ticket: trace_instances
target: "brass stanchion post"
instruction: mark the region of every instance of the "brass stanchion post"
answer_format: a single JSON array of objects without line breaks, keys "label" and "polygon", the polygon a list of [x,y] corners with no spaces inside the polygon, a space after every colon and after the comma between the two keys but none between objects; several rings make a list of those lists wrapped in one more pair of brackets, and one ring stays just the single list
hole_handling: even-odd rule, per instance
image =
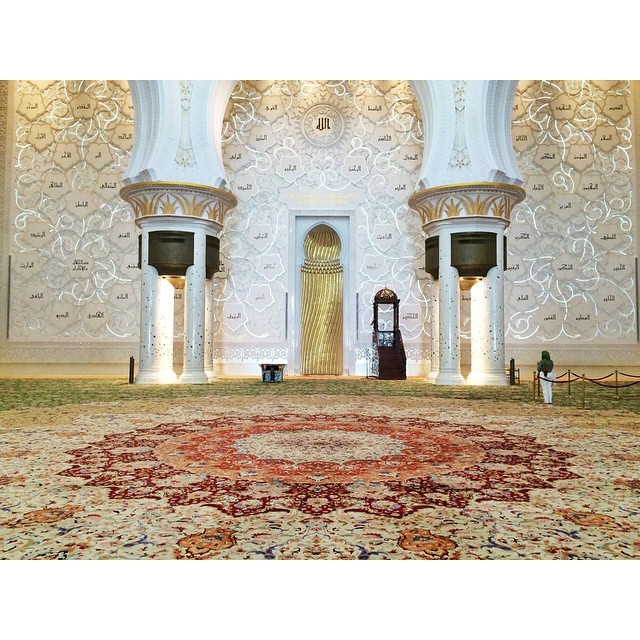
[{"label": "brass stanchion post", "polygon": [[615,377],[616,395],[616,399],[619,400],[618,380],[618,371],[616,368],[615,373]]},{"label": "brass stanchion post", "polygon": [[569,368],[568,373],[568,395],[571,396],[571,371]]},{"label": "brass stanchion post", "polygon": [[584,410],[585,406],[585,374],[582,374],[582,383],[583,381],[582,388],[582,407]]}]

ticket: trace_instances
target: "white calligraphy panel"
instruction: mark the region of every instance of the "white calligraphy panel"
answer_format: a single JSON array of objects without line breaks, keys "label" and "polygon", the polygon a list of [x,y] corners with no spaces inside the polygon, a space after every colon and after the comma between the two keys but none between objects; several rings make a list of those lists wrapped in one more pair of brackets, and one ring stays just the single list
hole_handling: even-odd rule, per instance
[{"label": "white calligraphy panel", "polygon": [[356,183],[369,174],[368,162],[367,159],[361,156],[346,156],[341,172],[346,177],[353,183]]},{"label": "white calligraphy panel", "polygon": [[407,173],[412,174],[420,168],[422,161],[422,148],[417,145],[403,145],[399,150],[396,160],[399,166],[403,168]]},{"label": "white calligraphy panel", "polygon": [[580,265],[579,256],[567,253],[563,253],[555,258],[551,262],[551,266],[556,279],[560,281],[567,281],[575,279],[578,274]]},{"label": "white calligraphy panel", "polygon": [[278,175],[285,179],[288,183],[293,183],[297,181],[299,177],[305,173],[302,161],[299,156],[289,155],[284,155],[280,157],[276,171]]},{"label": "white calligraphy panel", "polygon": [[35,147],[40,153],[54,142],[53,130],[49,124],[33,124],[27,137],[27,141]]},{"label": "white calligraphy panel", "polygon": [[569,301],[565,321],[566,326],[565,331],[571,335],[581,336],[588,339],[595,337],[597,318],[595,305],[592,301],[582,300],[577,302]]},{"label": "white calligraphy panel", "polygon": [[600,268],[603,277],[616,283],[623,283],[630,278],[635,278],[635,257],[613,252],[605,256]]},{"label": "white calligraphy panel", "polygon": [[565,307],[555,302],[547,302],[533,313],[534,323],[539,329],[536,335],[547,340],[555,339],[559,336],[561,332],[565,314]]},{"label": "white calligraphy panel", "polygon": [[57,333],[64,334],[71,326],[80,321],[80,313],[79,309],[76,305],[66,302],[59,301],[54,303],[50,308],[48,322],[53,326]]},{"label": "white calligraphy panel", "polygon": [[254,171],[246,171],[236,176],[236,177],[232,182],[232,189],[234,194],[237,195],[239,201],[246,202],[258,193],[257,176]]},{"label": "white calligraphy panel", "polygon": [[273,133],[273,129],[269,126],[258,126],[252,128],[247,145],[260,152],[265,152],[274,145],[276,141]]},{"label": "white calligraphy panel", "polygon": [[220,318],[223,328],[231,331],[232,333],[238,331],[242,326],[246,324],[248,318],[243,304],[239,302],[225,302],[220,305]]},{"label": "white calligraphy panel", "polygon": [[258,115],[271,123],[273,123],[284,115],[284,105],[281,96],[275,95],[264,95],[261,100],[258,109]]},{"label": "white calligraphy panel", "polygon": [[66,178],[65,173],[58,171],[50,171],[45,174],[42,187],[44,195],[54,200],[59,200],[65,195],[70,192],[71,188]]},{"label": "white calligraphy panel", "polygon": [[400,304],[399,313],[399,322],[404,334],[405,330],[410,335],[415,333],[422,328],[423,318],[423,311],[419,304],[413,303]]},{"label": "white calligraphy panel", "polygon": [[252,161],[246,146],[238,144],[225,146],[224,153],[224,159],[225,165],[229,167],[232,171],[236,172],[252,163]]},{"label": "white calligraphy panel", "polygon": [[512,285],[508,299],[508,305],[510,309],[517,310],[521,312],[532,311],[538,308],[539,304],[536,294],[532,286],[527,284],[520,285]]},{"label": "white calligraphy panel", "polygon": [[363,117],[375,124],[379,122],[388,115],[388,110],[385,98],[382,96],[367,96],[363,102],[362,111]]},{"label": "white calligraphy panel", "polygon": [[131,283],[113,284],[109,296],[109,301],[112,306],[118,309],[127,309],[132,307],[132,303],[137,303],[138,299],[138,295],[134,286]]},{"label": "white calligraphy panel", "polygon": [[275,302],[270,286],[266,285],[259,285],[253,284],[249,290],[246,299],[246,304],[252,307],[257,311],[261,313]]},{"label": "white calligraphy panel", "polygon": [[379,126],[375,127],[371,135],[371,144],[380,151],[384,153],[388,152],[397,147],[399,143],[398,140],[397,135],[394,129],[390,127],[383,127]]},{"label": "white calligraphy panel", "polygon": [[371,240],[372,245],[379,249],[380,252],[385,253],[398,242],[399,232],[395,225],[388,223],[381,223],[375,225],[372,231]]},{"label": "white calligraphy panel", "polygon": [[261,252],[272,245],[274,241],[274,236],[272,226],[268,224],[257,224],[251,226],[247,231],[245,235],[247,242],[260,252]]},{"label": "white calligraphy panel", "polygon": [[38,249],[41,249],[51,244],[53,237],[53,232],[51,224],[49,222],[41,221],[34,221],[29,223],[24,233],[20,234],[22,242],[27,246]]},{"label": "white calligraphy panel", "polygon": [[372,253],[367,253],[364,258],[360,271],[360,273],[368,279],[374,282],[380,282],[388,273],[388,269],[387,262],[383,255]]},{"label": "white calligraphy panel", "polygon": [[413,191],[414,182],[409,175],[400,173],[394,173],[389,176],[387,189],[387,193],[399,202],[406,202],[406,201]]},{"label": "white calligraphy panel", "polygon": [[261,255],[255,260],[256,272],[270,282],[273,281],[285,272],[285,270],[280,255],[276,253],[270,253],[272,254]]}]

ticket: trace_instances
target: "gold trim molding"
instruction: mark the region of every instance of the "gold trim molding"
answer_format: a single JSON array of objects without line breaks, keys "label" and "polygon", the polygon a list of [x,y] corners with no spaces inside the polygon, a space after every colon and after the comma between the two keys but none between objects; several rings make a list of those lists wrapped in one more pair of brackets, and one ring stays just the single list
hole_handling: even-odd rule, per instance
[{"label": "gold trim molding", "polygon": [[168,215],[166,216],[192,217],[210,220],[222,225],[226,212],[235,207],[239,200],[230,192],[210,186],[176,182],[142,182],[125,185],[120,191],[120,196],[133,207],[136,219],[148,216]]},{"label": "gold trim molding", "polygon": [[503,183],[481,182],[444,185],[420,191],[413,194],[408,201],[409,206],[421,214],[423,226],[436,220],[466,216],[478,216],[500,218],[509,221],[511,212],[514,206],[523,200],[527,196],[523,188],[514,185]]}]

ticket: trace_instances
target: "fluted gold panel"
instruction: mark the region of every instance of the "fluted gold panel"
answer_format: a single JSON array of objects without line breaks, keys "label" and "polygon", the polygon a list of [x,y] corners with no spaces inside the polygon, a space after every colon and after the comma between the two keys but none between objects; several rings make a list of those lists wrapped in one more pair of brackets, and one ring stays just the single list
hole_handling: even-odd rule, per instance
[{"label": "fluted gold panel", "polygon": [[343,268],[339,261],[340,241],[336,232],[326,225],[319,225],[310,231],[304,240],[305,261],[301,269],[302,306],[301,311],[301,371],[303,375],[341,375],[343,368],[342,356],[343,346]]}]

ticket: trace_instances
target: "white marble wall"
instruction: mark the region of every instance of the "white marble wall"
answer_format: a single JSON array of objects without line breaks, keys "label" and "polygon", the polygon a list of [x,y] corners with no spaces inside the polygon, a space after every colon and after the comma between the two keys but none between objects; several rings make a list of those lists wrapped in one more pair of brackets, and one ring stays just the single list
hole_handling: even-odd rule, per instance
[{"label": "white marble wall", "polygon": [[[219,371],[252,373],[256,362],[264,358],[287,358],[291,350],[292,295],[295,281],[290,258],[291,219],[296,212],[349,212],[354,242],[353,284],[347,304],[357,309],[357,321],[350,329],[361,369],[369,339],[373,294],[386,285],[400,296],[400,320],[412,372],[427,375],[430,355],[431,278],[424,271],[424,239],[419,216],[407,206],[422,163],[423,123],[410,86],[407,81],[241,81],[235,87],[223,121],[223,161],[239,205],[227,215],[221,238],[222,271],[215,276],[214,295],[217,307],[212,328],[214,357]],[[3,354],[14,344],[47,343],[52,359],[63,344],[137,345],[140,302],[140,273],[137,267],[137,240],[131,209],[117,196],[133,143],[133,109],[126,81],[17,81],[12,96],[11,140],[6,145],[14,169],[7,179],[11,195],[3,223],[9,242],[11,291],[3,293],[9,309],[7,339],[2,337]],[[632,104],[630,82],[520,82],[514,106],[513,142],[528,196],[512,213],[505,281],[505,337],[508,346],[592,344],[598,346],[636,342],[635,270],[637,223],[633,191]],[[183,291],[175,292],[175,336],[183,333]],[[462,355],[469,329],[467,303],[461,300]],[[337,124],[325,139],[315,123],[327,115]],[[455,161],[464,169],[463,142]]]},{"label": "white marble wall", "polygon": [[[409,82],[262,82],[240,82],[232,95],[222,149],[232,188],[240,203],[227,217],[220,244],[226,271],[218,276],[217,298],[222,304],[224,322],[218,324],[217,342],[226,345],[247,344],[250,357],[254,346],[266,344],[291,350],[290,333],[285,336],[285,323],[296,322],[293,308],[285,321],[285,300],[295,298],[295,274],[290,272],[291,222],[299,212],[330,216],[348,212],[350,219],[350,236],[354,242],[351,289],[345,303],[353,312],[356,326],[346,327],[354,348],[361,351],[370,344],[373,295],[386,285],[394,289],[401,299],[400,322],[410,359],[429,360],[429,312],[430,282],[424,271],[424,243],[419,216],[406,205],[416,185],[417,173],[422,161],[422,133],[420,115]],[[318,117],[331,117],[331,131],[318,131]]]},{"label": "white marble wall", "polygon": [[11,289],[10,296],[9,340],[35,342],[137,342],[140,302],[140,272],[137,266],[137,236],[132,212],[119,197],[121,181],[133,144],[133,111],[127,83],[118,81],[17,81],[15,85],[14,141],[10,147],[14,166],[12,185],[15,196],[9,216]]},{"label": "white marble wall", "polygon": [[635,261],[637,254],[637,221],[633,188],[634,162],[632,143],[633,130],[631,85],[629,81],[538,81],[520,83],[514,105],[513,141],[529,197],[514,210],[508,232],[508,263],[505,280],[506,338],[509,343],[559,344],[575,341],[605,344],[635,343],[637,318]]}]

